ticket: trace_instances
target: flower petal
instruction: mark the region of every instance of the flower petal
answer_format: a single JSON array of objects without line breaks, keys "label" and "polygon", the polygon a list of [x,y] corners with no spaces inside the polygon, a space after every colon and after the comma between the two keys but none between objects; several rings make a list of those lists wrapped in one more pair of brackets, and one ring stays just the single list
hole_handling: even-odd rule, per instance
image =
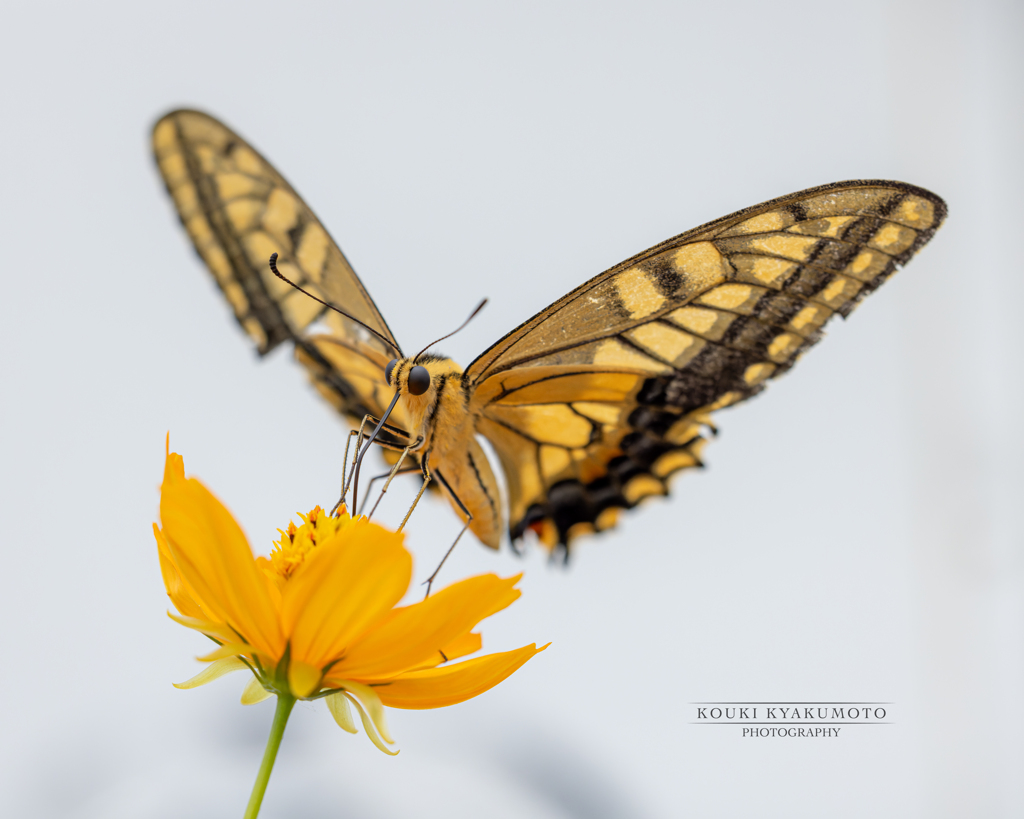
[{"label": "flower petal", "polygon": [[344,694],[356,707],[361,719],[364,729],[368,736],[378,749],[389,755],[393,756],[399,754],[398,750],[393,751],[388,748],[377,734],[372,721],[367,715],[359,701],[345,691]]},{"label": "flower petal", "polygon": [[282,590],[282,627],[290,639],[291,657],[320,668],[339,657],[358,636],[388,615],[407,590],[411,575],[411,556],[402,544],[404,537],[367,521],[346,528],[343,532],[318,547],[295,572]]},{"label": "flower petal", "polygon": [[200,661],[210,662],[233,656],[250,656],[254,653],[252,647],[247,644],[237,642],[222,645],[208,654],[196,658]]},{"label": "flower petal", "polygon": [[372,687],[352,681],[344,681],[342,687],[362,705],[382,738],[389,744],[393,744],[394,740],[390,734],[387,724],[385,712],[379,696]]},{"label": "flower petal", "polygon": [[501,591],[495,593],[492,598],[491,605],[480,618],[482,620],[502,610],[510,605],[521,596],[521,591],[514,588],[515,586],[523,576],[522,572],[512,577],[506,578],[498,578]]},{"label": "flower petal", "polygon": [[213,662],[193,677],[181,683],[174,683],[174,687],[181,689],[189,689],[201,686],[209,683],[224,675],[239,670],[249,668],[243,661],[236,657],[232,656]]},{"label": "flower petal", "polygon": [[428,670],[411,672],[389,682],[374,687],[384,705],[406,709],[431,709],[455,704],[473,698],[500,683],[536,654],[548,647],[550,643],[538,649],[532,644],[512,651],[489,655],[455,664]]},{"label": "flower petal", "polygon": [[242,693],[240,701],[242,705],[251,705],[256,704],[265,700],[274,695],[265,688],[255,676],[252,676],[247,683]]},{"label": "flower petal", "polygon": [[482,647],[482,634],[475,632],[469,632],[445,645],[441,650],[447,662],[479,651]]},{"label": "flower petal", "polygon": [[168,453],[160,506],[164,537],[184,585],[192,598],[203,608],[207,616],[227,623],[249,642],[267,655],[280,656],[284,648],[284,642],[278,625],[277,612],[267,588],[267,580],[257,568],[249,545],[237,523],[222,503],[197,480],[184,478],[182,460],[176,453]]},{"label": "flower petal", "polygon": [[359,732],[353,719],[348,699],[343,691],[339,690],[325,698],[330,712],[339,726],[344,730],[352,734]]},{"label": "flower petal", "polygon": [[331,676],[371,681],[389,678],[430,661],[432,666],[443,660],[438,653],[448,644],[466,634],[484,618],[504,608],[520,596],[519,590],[513,588],[522,575],[501,579],[492,573],[473,577],[451,585],[423,601],[401,609],[350,647],[344,659],[331,670]]},{"label": "flower petal", "polygon": [[186,590],[166,540],[158,527],[154,522],[153,529],[158,545],[158,553],[161,572],[167,593],[177,611],[183,615],[195,618],[204,618],[204,613],[200,605],[193,600]]},{"label": "flower petal", "polygon": [[188,628],[196,630],[222,643],[237,641],[237,635],[226,625],[202,619],[198,619],[177,615],[168,610],[167,617]]},{"label": "flower petal", "polygon": [[421,672],[427,669],[435,669],[440,664],[464,657],[468,654],[474,654],[483,647],[483,638],[476,632],[470,632],[446,645],[431,657],[407,670],[402,674],[407,674],[411,672]]},{"label": "flower petal", "polygon": [[482,636],[475,632],[466,634],[445,646],[429,659],[408,669],[403,673],[434,668],[442,664],[479,651],[482,647]]}]

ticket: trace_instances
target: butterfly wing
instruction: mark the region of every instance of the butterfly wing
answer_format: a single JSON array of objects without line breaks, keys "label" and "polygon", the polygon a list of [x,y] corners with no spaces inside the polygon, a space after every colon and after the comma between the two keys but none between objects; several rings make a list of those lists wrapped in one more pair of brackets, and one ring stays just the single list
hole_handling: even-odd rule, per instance
[{"label": "butterfly wing", "polygon": [[710,425],[710,413],[754,396],[821,338],[821,328],[835,313],[845,316],[929,240],[946,216],[945,202],[927,190],[896,182],[856,180],[809,189],[732,214],[663,242],[588,281],[505,336],[467,368],[478,429],[492,443],[507,475],[512,539],[532,527],[548,545],[567,544],[574,535],[613,525],[618,509],[632,507],[647,496],[668,494],[668,478],[679,469],[701,465],[702,428]]},{"label": "butterfly wing", "polygon": [[[152,142],[157,164],[187,232],[233,310],[238,322],[254,341],[261,356],[289,339],[296,344],[296,353],[320,391],[342,412],[358,420],[368,413],[380,416],[390,400],[380,391],[382,369],[400,348],[381,314],[339,247],[288,182],[252,147],[219,121],[201,112],[180,109],[164,116],[154,127]],[[385,343],[352,320],[333,312],[274,276],[267,263],[273,252],[279,253],[278,266],[283,275],[317,296],[336,305],[383,336]],[[323,322],[331,332],[323,335],[307,335],[313,322]],[[400,413],[392,419],[400,427],[403,420]]]}]

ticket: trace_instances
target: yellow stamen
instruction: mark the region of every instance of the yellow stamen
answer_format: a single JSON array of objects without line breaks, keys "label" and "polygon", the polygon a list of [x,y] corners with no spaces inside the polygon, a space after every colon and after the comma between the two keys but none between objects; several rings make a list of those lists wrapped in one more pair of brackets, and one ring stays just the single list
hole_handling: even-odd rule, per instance
[{"label": "yellow stamen", "polygon": [[298,527],[290,521],[285,531],[278,530],[281,536],[272,549],[269,560],[269,570],[282,579],[288,579],[312,551],[350,524],[353,521],[342,506],[337,516],[329,516],[317,505],[307,516],[300,513],[303,523]]}]

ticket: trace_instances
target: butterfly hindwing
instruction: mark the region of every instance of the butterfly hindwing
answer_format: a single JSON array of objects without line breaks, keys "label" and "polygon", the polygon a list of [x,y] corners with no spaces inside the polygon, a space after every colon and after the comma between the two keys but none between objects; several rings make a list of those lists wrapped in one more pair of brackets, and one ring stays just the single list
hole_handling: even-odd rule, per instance
[{"label": "butterfly hindwing", "polygon": [[[376,348],[357,339],[345,339],[335,335],[318,334],[310,337],[296,348],[297,359],[306,369],[315,387],[339,412],[347,413],[357,422],[367,414],[380,419],[395,392],[381,376],[390,358]],[[389,417],[388,426],[382,429],[378,436],[380,443],[393,447],[402,447],[409,443],[409,437],[395,434],[392,430],[396,429],[407,433],[411,428],[404,405],[397,403]],[[409,465],[419,462],[415,455],[410,455]],[[389,453],[385,456],[389,463],[394,463],[394,458]]]},{"label": "butterfly hindwing", "polygon": [[592,279],[507,335],[470,365],[465,374],[475,389],[473,405],[479,429],[493,444],[508,476],[512,538],[533,527],[549,545],[566,544],[573,535],[612,525],[618,509],[631,507],[647,496],[666,494],[669,475],[698,464],[710,413],[758,394],[768,380],[788,370],[802,353],[821,338],[821,327],[836,313],[845,316],[929,240],[946,215],[943,201],[926,190],[896,182],[856,181],[813,188],[739,212],[670,239]]}]

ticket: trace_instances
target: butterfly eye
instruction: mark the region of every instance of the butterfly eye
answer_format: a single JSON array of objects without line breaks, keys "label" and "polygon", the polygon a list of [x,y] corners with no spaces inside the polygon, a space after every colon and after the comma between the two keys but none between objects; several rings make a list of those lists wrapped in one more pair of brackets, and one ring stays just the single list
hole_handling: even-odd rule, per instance
[{"label": "butterfly eye", "polygon": [[428,370],[422,366],[414,366],[409,374],[408,381],[408,389],[411,394],[418,396],[424,394],[430,386],[431,380]]},{"label": "butterfly eye", "polygon": [[386,365],[385,372],[385,378],[387,383],[391,385],[392,381],[391,377],[394,369],[399,360],[393,359]]}]

